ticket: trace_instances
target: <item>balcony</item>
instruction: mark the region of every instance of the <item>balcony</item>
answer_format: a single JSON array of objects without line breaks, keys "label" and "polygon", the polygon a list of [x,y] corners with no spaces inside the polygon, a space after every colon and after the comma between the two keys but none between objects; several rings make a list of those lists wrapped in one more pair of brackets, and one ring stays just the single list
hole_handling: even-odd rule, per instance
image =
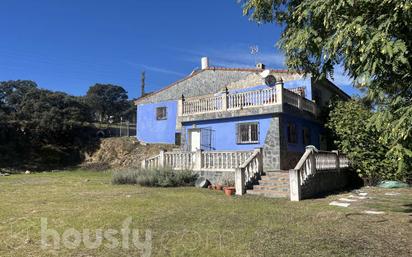
[{"label": "balcony", "polygon": [[285,104],[292,106],[300,110],[313,115],[317,114],[316,104],[312,101],[305,98],[301,88],[291,89],[285,89],[282,83],[278,83],[275,87],[237,93],[230,93],[226,90],[219,95],[209,95],[198,97],[188,98],[186,99],[182,96],[178,103],[178,116],[181,121],[186,121],[210,119],[232,117],[282,112]]}]

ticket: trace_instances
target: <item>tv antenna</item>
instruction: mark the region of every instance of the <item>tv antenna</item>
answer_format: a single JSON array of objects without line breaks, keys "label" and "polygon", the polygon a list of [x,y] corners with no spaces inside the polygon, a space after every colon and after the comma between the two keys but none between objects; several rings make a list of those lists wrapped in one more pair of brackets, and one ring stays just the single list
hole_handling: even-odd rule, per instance
[{"label": "tv antenna", "polygon": [[250,49],[250,53],[254,58],[255,62],[255,66],[257,63],[257,56],[259,52],[259,48],[258,45],[252,45],[248,48]]}]

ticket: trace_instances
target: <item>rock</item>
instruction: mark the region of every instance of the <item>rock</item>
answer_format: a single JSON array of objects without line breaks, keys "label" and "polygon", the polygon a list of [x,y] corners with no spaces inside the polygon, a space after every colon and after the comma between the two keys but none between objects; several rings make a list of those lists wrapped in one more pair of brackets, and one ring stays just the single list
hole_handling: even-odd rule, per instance
[{"label": "rock", "polygon": [[385,195],[390,196],[396,196],[400,195],[400,193],[394,192],[387,192],[389,193],[385,193]]},{"label": "rock", "polygon": [[25,174],[31,174],[31,173],[28,169],[27,171],[26,169]]},{"label": "rock", "polygon": [[385,212],[381,211],[377,211],[367,210],[363,212],[366,214],[378,215],[385,214]]},{"label": "rock", "polygon": [[89,182],[90,180],[89,179],[85,179],[84,182]]},{"label": "rock", "polygon": [[339,201],[348,202],[355,202],[358,200],[354,199],[344,198],[340,198]]},{"label": "rock", "polygon": [[346,203],[334,201],[330,202],[329,205],[333,206],[346,207],[350,206],[350,203]]},{"label": "rock", "polygon": [[351,195],[348,197],[358,199],[362,200],[367,199],[369,198],[364,196],[359,196]]}]

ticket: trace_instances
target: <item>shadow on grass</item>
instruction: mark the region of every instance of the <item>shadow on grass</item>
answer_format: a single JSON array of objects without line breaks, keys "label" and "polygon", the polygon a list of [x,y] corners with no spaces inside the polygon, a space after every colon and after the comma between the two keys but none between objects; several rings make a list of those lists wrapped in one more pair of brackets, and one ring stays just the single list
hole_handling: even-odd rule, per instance
[{"label": "shadow on grass", "polygon": [[412,214],[412,203],[411,204],[407,204],[401,205],[406,209],[404,209],[400,212],[409,213],[407,214]]}]

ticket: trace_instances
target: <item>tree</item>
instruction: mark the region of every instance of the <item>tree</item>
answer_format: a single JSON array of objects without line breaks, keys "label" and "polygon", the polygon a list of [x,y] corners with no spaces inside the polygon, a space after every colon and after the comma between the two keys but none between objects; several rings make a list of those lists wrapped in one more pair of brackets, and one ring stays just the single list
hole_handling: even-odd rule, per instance
[{"label": "tree", "polygon": [[87,93],[85,98],[87,102],[95,112],[97,117],[100,122],[108,121],[111,115],[117,120],[119,120],[121,113],[127,110],[129,106],[127,93],[122,87],[114,85],[106,84],[95,84],[94,86],[90,87]]},{"label": "tree", "polygon": [[81,158],[80,152],[90,143],[95,132],[88,124],[91,120],[91,111],[89,107],[80,97],[76,97],[63,93],[40,89],[31,81],[9,81],[0,83],[0,167],[11,167],[37,169],[60,167],[69,164],[78,163]]},{"label": "tree", "polygon": [[252,20],[261,23],[276,22],[285,27],[278,45],[285,52],[287,65],[291,68],[306,73],[310,73],[318,77],[333,76],[334,67],[339,64],[343,66],[346,72],[354,81],[355,85],[366,90],[368,98],[371,102],[373,110],[368,125],[376,128],[379,135],[378,140],[381,144],[390,146],[386,156],[398,160],[398,171],[412,169],[412,60],[412,4],[410,0],[321,0],[242,0],[244,14],[249,15]]},{"label": "tree", "polygon": [[13,114],[14,114],[18,111],[19,105],[26,93],[32,90],[37,89],[37,85],[34,81],[18,80],[16,81],[10,81],[0,82],[0,113],[3,113],[3,115],[8,115],[8,118],[12,118]]},{"label": "tree", "polygon": [[390,148],[386,145],[380,144],[379,139],[380,134],[376,128],[368,125],[368,120],[372,114],[369,104],[361,100],[352,100],[347,102],[338,102],[334,103],[330,113],[330,118],[326,126],[335,132],[335,143],[343,153],[345,153],[351,161],[351,164],[368,185],[373,185],[383,179],[403,179],[405,175],[403,169],[401,173],[397,173],[396,164],[397,160],[386,154]]}]

